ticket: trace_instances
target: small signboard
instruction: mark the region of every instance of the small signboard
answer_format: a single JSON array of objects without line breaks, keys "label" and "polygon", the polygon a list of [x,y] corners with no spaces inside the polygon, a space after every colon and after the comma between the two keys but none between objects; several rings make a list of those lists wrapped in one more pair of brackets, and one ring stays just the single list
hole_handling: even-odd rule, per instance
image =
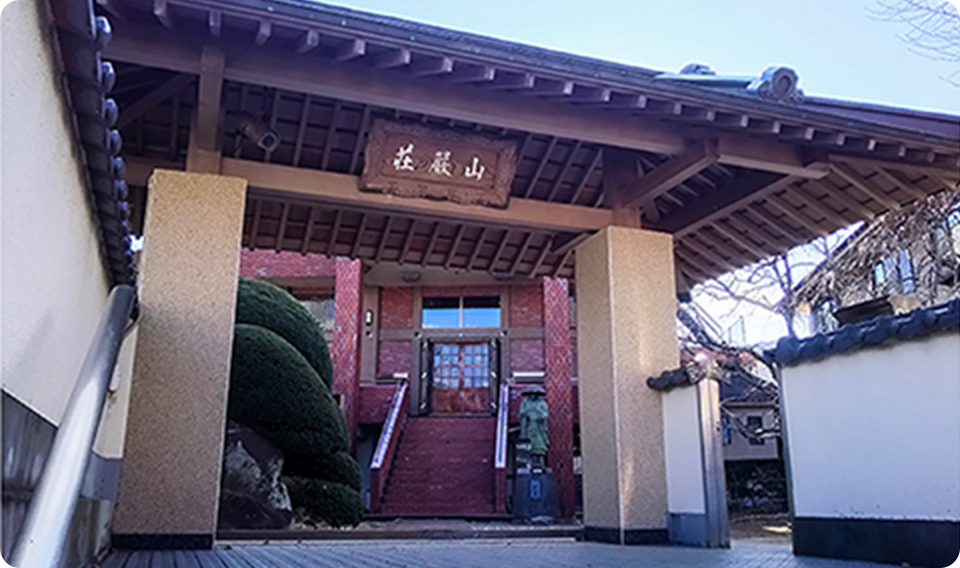
[{"label": "small signboard", "polygon": [[360,184],[364,190],[378,191],[399,196],[448,200],[464,204],[474,204],[505,208],[508,203],[511,185],[515,172],[515,144],[511,141],[481,135],[460,133],[455,131],[377,119],[372,124],[365,152],[365,165]]}]

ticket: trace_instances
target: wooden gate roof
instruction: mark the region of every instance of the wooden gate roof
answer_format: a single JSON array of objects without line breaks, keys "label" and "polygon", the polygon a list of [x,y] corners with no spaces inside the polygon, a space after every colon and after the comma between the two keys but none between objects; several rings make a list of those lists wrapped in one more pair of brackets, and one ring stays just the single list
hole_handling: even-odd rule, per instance
[{"label": "wooden gate roof", "polygon": [[[573,247],[583,235],[613,222],[613,206],[641,207],[643,226],[674,234],[678,266],[692,283],[709,278],[889,209],[898,208],[958,181],[959,117],[809,97],[774,100],[764,94],[761,77],[721,82],[606,62],[301,0],[96,0],[100,8],[112,14],[116,29],[107,55],[118,63],[115,95],[122,110],[120,123],[132,185],[155,166],[183,169],[191,142],[191,122],[197,107],[220,110],[228,122],[242,113],[260,116],[281,136],[282,146],[269,154],[229,130],[216,136],[224,157],[221,172],[247,177],[251,184],[244,245],[352,256],[380,262],[416,263],[459,270],[484,270],[499,277],[572,276]],[[360,194],[357,175],[363,168],[365,135],[375,116],[512,139],[520,150],[507,211]],[[224,54],[220,100],[203,100],[204,46],[215,46]],[[611,192],[615,178],[608,169],[626,156],[637,175]]]}]

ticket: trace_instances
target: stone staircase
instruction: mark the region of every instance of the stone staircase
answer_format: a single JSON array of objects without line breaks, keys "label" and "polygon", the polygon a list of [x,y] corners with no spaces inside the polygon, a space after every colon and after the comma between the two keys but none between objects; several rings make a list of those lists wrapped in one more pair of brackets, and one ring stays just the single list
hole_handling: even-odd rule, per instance
[{"label": "stone staircase", "polygon": [[426,517],[495,517],[493,461],[496,423],[493,417],[419,417],[409,419],[403,431],[386,486],[379,516]]}]

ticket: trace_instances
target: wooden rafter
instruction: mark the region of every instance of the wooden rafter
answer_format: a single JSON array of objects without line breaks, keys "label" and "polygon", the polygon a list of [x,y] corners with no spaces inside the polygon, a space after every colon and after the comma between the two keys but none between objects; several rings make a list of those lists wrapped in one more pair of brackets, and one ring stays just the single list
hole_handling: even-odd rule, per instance
[{"label": "wooden rafter", "polygon": [[567,263],[574,250],[572,247],[561,256],[551,272],[551,278],[557,278],[560,273],[563,269]]},{"label": "wooden rafter", "polygon": [[392,48],[379,53],[369,58],[372,66],[381,69],[387,69],[408,66],[411,62],[411,51],[406,48]]},{"label": "wooden rafter", "polygon": [[355,239],[353,243],[350,256],[353,258],[357,258],[359,253],[360,247],[362,243],[362,239],[368,219],[368,215],[364,214],[361,214],[360,222],[357,231]]},{"label": "wooden rafter", "polygon": [[220,37],[222,32],[222,11],[218,10],[210,10],[208,13],[208,26],[210,34],[214,37]]},{"label": "wooden rafter", "polygon": [[254,207],[254,218],[251,226],[250,237],[248,241],[248,247],[252,249],[256,248],[256,243],[262,212],[263,200],[256,200],[256,204]]},{"label": "wooden rafter", "polygon": [[277,235],[274,248],[279,252],[282,248],[283,240],[285,233],[288,219],[289,209],[290,208],[289,203],[283,203],[282,212],[277,232]]},{"label": "wooden rafter", "polygon": [[819,236],[828,233],[829,229],[821,226],[811,217],[809,217],[789,203],[778,196],[774,195],[769,195],[766,199],[766,203],[808,230],[814,236]]},{"label": "wooden rafter", "polygon": [[408,254],[414,238],[417,226],[417,219],[411,219],[409,227],[404,237],[397,260],[400,265],[403,265]]},{"label": "wooden rafter", "polygon": [[460,224],[457,229],[453,240],[443,265],[444,269],[449,269],[451,266],[457,250],[459,248],[465,229],[465,225]]},{"label": "wooden rafter", "polygon": [[302,105],[301,113],[297,129],[296,139],[294,148],[292,164],[295,167],[299,167],[301,159],[303,144],[309,116],[312,100],[312,95],[307,94]]},{"label": "wooden rafter", "polygon": [[271,22],[265,20],[261,20],[258,25],[257,32],[255,36],[255,45],[262,46],[268,41],[272,34],[272,26]]},{"label": "wooden rafter", "polygon": [[[709,228],[716,232],[722,237],[729,240],[744,250],[753,255],[758,259],[767,257],[770,253],[757,244],[753,242],[746,236],[739,233],[735,230],[731,228],[724,227],[722,223],[718,221],[712,224]],[[700,233],[704,233],[708,228],[703,228]]]},{"label": "wooden rafter", "polygon": [[529,246],[531,240],[533,236],[533,232],[527,232],[524,237],[522,243],[514,260],[508,272],[510,276],[515,275]]},{"label": "wooden rafter", "polygon": [[843,227],[858,221],[858,218],[854,218],[848,219],[825,203],[809,193],[807,189],[800,185],[793,185],[793,191],[789,194],[795,197],[803,203],[805,208],[816,212],[825,219],[838,227]]},{"label": "wooden rafter", "polygon": [[338,98],[334,103],[332,111],[331,120],[326,133],[320,167],[321,170],[327,170],[331,153],[332,146],[335,141],[335,137],[338,119],[341,113],[342,103]]},{"label": "wooden rafter", "polygon": [[483,226],[472,251],[465,266],[466,270],[471,270],[481,250],[484,243],[484,240],[489,229]]},{"label": "wooden rafter", "polygon": [[574,204],[578,201],[590,178],[594,171],[599,165],[603,156],[603,152],[602,148],[598,147],[595,152],[593,157],[587,167],[584,171],[580,181],[577,185],[569,203]]},{"label": "wooden rafter", "polygon": [[535,277],[550,251],[552,239],[547,237],[531,269],[527,274],[528,279]]},{"label": "wooden rafter", "polygon": [[506,247],[506,246],[511,235],[511,230],[505,230],[503,235],[494,254],[491,258],[490,263],[487,268],[487,272],[493,272],[494,269]]},{"label": "wooden rafter", "polygon": [[[274,92],[272,104],[270,112],[270,128],[275,131],[278,117],[281,98],[281,89],[274,89]],[[273,152],[270,150],[265,150],[263,156],[263,162],[270,162]]]},{"label": "wooden rafter", "polygon": [[366,54],[367,45],[365,41],[361,39],[348,39],[346,42],[337,48],[334,53],[334,58],[338,61],[347,61],[362,57]]},{"label": "wooden rafter", "polygon": [[152,12],[155,18],[165,27],[169,29],[173,29],[173,17],[170,10],[170,7],[167,0],[154,0],[153,5]]},{"label": "wooden rafter", "polygon": [[796,180],[788,176],[781,176],[767,172],[749,172],[736,178],[686,207],[663,217],[656,225],[658,229],[673,233],[676,238],[693,232],[745,205],[744,200],[756,200],[788,186]]},{"label": "wooden rafter", "polygon": [[546,165],[549,161],[558,140],[557,137],[551,137],[542,157],[523,194],[523,198],[529,198],[541,176]]},{"label": "wooden rafter", "polygon": [[876,171],[878,176],[885,179],[890,183],[910,194],[913,199],[921,201],[927,198],[928,194],[906,178],[904,175],[896,171],[890,170],[883,168],[877,168]]},{"label": "wooden rafter", "polygon": [[582,141],[577,140],[570,149],[567,157],[546,197],[546,201],[553,201],[562,183],[575,160],[577,154],[582,146]]},{"label": "wooden rafter", "polygon": [[317,48],[320,43],[320,34],[318,30],[310,28],[306,30],[297,41],[297,44],[295,50],[297,54],[305,54]]},{"label": "wooden rafter", "polygon": [[734,243],[725,242],[723,238],[715,236],[706,228],[703,228],[694,235],[704,246],[709,246],[719,255],[728,257],[734,262],[732,263],[735,268],[752,263],[758,259],[748,251],[744,252],[737,248]]},{"label": "wooden rafter", "polygon": [[[867,207],[837,187],[825,178],[824,180],[804,180],[803,185],[809,188],[817,189],[838,202],[860,218],[869,220],[874,218],[875,213]],[[807,189],[808,193],[811,190]]]},{"label": "wooden rafter", "polygon": [[152,90],[142,98],[125,107],[120,116],[116,124],[117,129],[123,128],[148,112],[175,94],[183,90],[193,79],[192,75],[182,74],[177,74],[158,87]]},{"label": "wooden rafter", "polygon": [[300,250],[301,254],[305,254],[309,251],[309,247],[312,237],[315,220],[315,208],[311,206],[308,210],[308,220],[304,232],[304,236],[302,241]]},{"label": "wooden rafter", "polygon": [[169,151],[168,155],[171,160],[179,160],[179,129],[181,101],[179,91],[173,94],[171,102],[171,120],[169,132]]},{"label": "wooden rafter", "polygon": [[629,194],[623,197],[623,206],[641,206],[645,211],[652,205],[654,200],[673,188],[707,168],[717,163],[719,156],[716,140],[706,140],[693,145],[682,153],[669,159],[637,180]]},{"label": "wooden rafter", "polygon": [[433,226],[420,263],[421,266],[426,266],[429,258],[433,251],[433,249],[438,238],[441,224],[438,220]]},{"label": "wooden rafter", "polygon": [[767,209],[758,203],[751,203],[749,207],[744,209],[748,217],[751,215],[755,215],[765,222],[769,228],[778,232],[786,237],[793,242],[806,242],[811,236],[803,231],[798,231],[783,222],[782,218],[778,218]]},{"label": "wooden rafter", "polygon": [[364,145],[364,136],[367,130],[369,124],[371,111],[370,105],[364,105],[359,128],[352,152],[350,165],[348,171],[351,173],[357,173],[359,162],[360,153]]},{"label": "wooden rafter", "polygon": [[325,251],[326,256],[335,256],[335,251],[334,249],[342,221],[342,210],[337,210],[335,214],[334,222],[333,222]]},{"label": "wooden rafter", "polygon": [[859,190],[886,208],[895,211],[901,209],[901,204],[891,197],[881,188],[874,182],[863,177],[847,164],[835,162],[831,164],[831,171]]},{"label": "wooden rafter", "polygon": [[691,250],[716,266],[723,272],[735,270],[739,267],[733,262],[721,256],[719,252],[716,252],[707,248],[706,244],[703,244],[699,241],[700,233],[688,235],[679,242],[683,246]]},{"label": "wooden rafter", "polygon": [[410,72],[415,76],[429,76],[446,75],[452,73],[454,66],[454,61],[451,57],[445,57],[427,58],[423,58],[410,64]]},{"label": "wooden rafter", "polygon": [[721,220],[718,220],[714,226],[721,224],[721,221],[725,222],[734,231],[754,242],[758,242],[766,253],[764,256],[770,256],[778,253],[785,247],[789,247],[791,243],[789,239],[784,240],[784,234],[774,230],[765,229],[750,219],[749,226],[740,221],[737,217],[742,217],[749,220],[749,210],[741,210],[735,215],[731,215]]},{"label": "wooden rafter", "polygon": [[199,77],[197,101],[192,127],[190,131],[187,158],[187,170],[192,171],[218,174],[220,169],[222,136],[221,119],[221,106],[225,60],[223,52],[218,48],[207,46],[201,53],[201,72]]},{"label": "wooden rafter", "polygon": [[387,245],[394,221],[394,217],[389,215],[386,219],[382,235],[374,256],[374,262],[380,262],[383,254]]}]

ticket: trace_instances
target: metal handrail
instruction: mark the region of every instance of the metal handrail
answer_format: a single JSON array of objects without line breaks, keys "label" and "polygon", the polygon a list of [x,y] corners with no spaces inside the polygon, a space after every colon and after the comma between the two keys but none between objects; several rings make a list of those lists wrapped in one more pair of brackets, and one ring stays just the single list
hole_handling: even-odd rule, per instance
[{"label": "metal handrail", "polygon": [[108,298],[106,310],[100,321],[92,343],[87,353],[54,440],[53,445],[40,478],[11,558],[11,564],[19,568],[56,568],[60,563],[79,495],[110,383],[136,299],[136,289],[127,285],[120,285],[113,288]]},{"label": "metal handrail", "polygon": [[409,386],[408,382],[403,382],[394,393],[389,411],[374,454],[371,461],[370,470],[370,509],[374,512],[378,511],[381,499],[397,445],[407,417],[406,408],[408,404],[408,392]]},{"label": "metal handrail", "polygon": [[509,406],[509,385],[505,383],[500,386],[498,413],[497,418],[494,466],[495,469],[505,469],[507,462],[507,445]]}]

